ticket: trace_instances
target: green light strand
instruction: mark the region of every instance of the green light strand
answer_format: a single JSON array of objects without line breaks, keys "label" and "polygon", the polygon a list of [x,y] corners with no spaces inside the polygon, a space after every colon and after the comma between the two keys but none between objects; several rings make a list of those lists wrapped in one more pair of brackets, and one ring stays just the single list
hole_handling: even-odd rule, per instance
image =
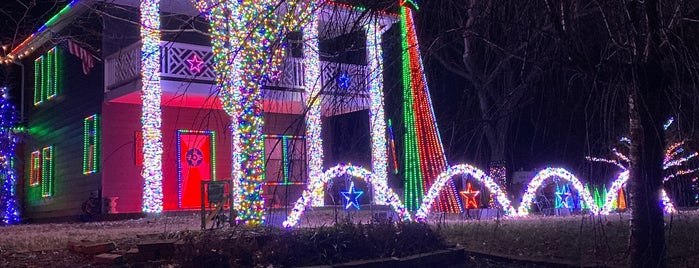
[{"label": "green light strand", "polygon": [[41,79],[41,75],[43,56],[37,58],[34,62],[34,105],[36,106],[40,104],[41,98],[41,85],[42,81]]},{"label": "green light strand", "polygon": [[412,89],[409,48],[407,36],[406,13],[406,7],[401,7],[401,14],[402,56],[403,80],[403,96],[404,100],[403,105],[403,117],[405,129],[405,161],[404,166],[405,186],[404,201],[407,209],[413,211],[418,209],[422,201],[424,193],[419,154],[417,143],[417,135],[415,127],[415,120],[412,106],[414,101],[412,93]]},{"label": "green light strand", "polygon": [[85,118],[84,121],[84,141],[83,164],[83,174],[90,174],[99,172],[99,157],[101,148],[99,140],[100,139],[99,118],[100,117],[96,114]]},{"label": "green light strand", "polygon": [[53,187],[54,173],[53,166],[54,162],[53,151],[53,146],[49,146],[42,149],[42,182],[41,180],[42,188],[42,197],[49,197],[53,195]]}]

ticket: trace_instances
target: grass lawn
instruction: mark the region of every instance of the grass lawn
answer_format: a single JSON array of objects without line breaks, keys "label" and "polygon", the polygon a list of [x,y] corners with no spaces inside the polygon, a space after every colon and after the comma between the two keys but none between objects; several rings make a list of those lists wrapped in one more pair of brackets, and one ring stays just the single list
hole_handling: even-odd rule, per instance
[{"label": "grass lawn", "polygon": [[[531,216],[525,219],[511,219],[471,221],[460,221],[448,220],[434,224],[449,242],[459,244],[470,250],[481,252],[512,256],[527,259],[561,261],[578,265],[589,265],[598,264],[612,266],[624,266],[628,243],[628,214],[615,214],[606,216],[583,216],[553,217]],[[669,267],[695,267],[699,261],[699,211],[690,211],[666,216],[665,220],[669,262]]]},{"label": "grass lawn", "polygon": [[[553,217],[533,216],[523,219],[506,218],[483,220],[463,220],[457,215],[449,215],[438,221],[439,215],[434,215],[429,220],[430,226],[449,243],[461,245],[468,250],[523,259],[564,262],[576,265],[586,265],[599,264],[607,266],[624,266],[628,241],[628,214],[614,214],[607,216],[583,216]],[[106,222],[46,224],[32,224],[12,226],[0,226],[0,257],[11,257],[17,260],[30,260],[29,256],[38,252],[47,252],[61,257],[69,241],[115,241],[120,249],[126,250],[139,242],[143,235],[158,234],[163,237],[207,237],[199,235],[199,216],[195,213],[188,215]],[[668,215],[665,219],[669,261],[669,267],[696,267],[699,262],[699,211],[683,211],[678,214]],[[346,220],[346,215],[329,210],[310,211],[302,220],[299,237],[310,234],[318,243],[303,244],[302,248],[315,247],[320,250],[323,243],[337,244],[356,236],[351,232],[339,241],[337,231],[329,228],[337,219]],[[281,230],[270,229],[241,228],[234,232],[239,233],[249,230],[270,239],[284,240],[288,233]],[[370,218],[368,211],[352,216],[352,222],[369,222]],[[338,257],[342,260],[347,260],[346,256],[358,257],[351,253],[357,250],[348,250],[349,255]],[[382,233],[368,230],[356,232],[367,234],[372,232],[377,236]],[[327,239],[318,239],[316,233],[327,235]],[[377,247],[383,245],[377,242],[370,242]],[[355,245],[341,244],[349,249]],[[45,263],[51,263],[50,257]],[[348,229],[342,229],[346,234]]]}]

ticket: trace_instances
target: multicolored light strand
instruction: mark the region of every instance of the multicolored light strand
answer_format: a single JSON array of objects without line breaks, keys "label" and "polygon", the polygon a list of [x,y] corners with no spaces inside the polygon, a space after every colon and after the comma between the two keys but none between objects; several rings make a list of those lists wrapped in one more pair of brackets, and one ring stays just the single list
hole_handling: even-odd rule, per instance
[{"label": "multicolored light strand", "polygon": [[142,124],[143,148],[143,169],[141,174],[144,179],[144,185],[142,211],[148,213],[159,213],[163,210],[162,167],[162,155],[163,151],[161,127],[162,113],[160,105],[162,92],[160,80],[160,20],[159,0],[142,0],[140,5],[141,17],[141,38],[142,42],[141,67],[142,86],[141,90],[142,106],[142,114],[141,118]]},{"label": "multicolored light strand", "polygon": [[495,195],[495,198],[499,206],[504,210],[506,214],[512,216],[516,215],[516,211],[512,206],[510,201],[507,197],[506,193],[502,190],[501,186],[479,169],[467,164],[462,164],[450,167],[439,175],[434,183],[425,196],[421,205],[415,216],[417,220],[424,221],[430,213],[434,201],[445,186],[452,181],[451,178],[458,175],[469,175],[486,187],[491,194]]},{"label": "multicolored light strand", "polygon": [[[422,64],[412,11],[408,5],[402,5],[401,10],[401,28],[403,37],[402,46],[403,50],[404,122],[406,128],[405,139],[405,197],[406,203],[410,209],[414,209],[416,204],[420,203],[424,190],[433,185],[439,176],[448,166],[439,134]],[[438,211],[456,213],[463,211],[462,205],[459,201],[453,181],[447,179],[446,191],[439,193],[438,201],[435,205]]]},{"label": "multicolored light strand", "polygon": [[312,199],[312,193],[311,189],[322,187],[332,179],[346,175],[363,179],[367,184],[371,184],[377,195],[390,205],[392,209],[398,213],[398,217],[404,221],[410,221],[411,219],[410,213],[403,207],[402,203],[396,194],[391,189],[372,179],[372,172],[360,167],[354,166],[350,164],[341,164],[330,168],[323,173],[320,180],[315,181],[314,183],[321,184],[306,189],[302,194],[302,196],[298,199],[286,221],[283,222],[283,227],[290,228],[297,225],[301,216]]}]

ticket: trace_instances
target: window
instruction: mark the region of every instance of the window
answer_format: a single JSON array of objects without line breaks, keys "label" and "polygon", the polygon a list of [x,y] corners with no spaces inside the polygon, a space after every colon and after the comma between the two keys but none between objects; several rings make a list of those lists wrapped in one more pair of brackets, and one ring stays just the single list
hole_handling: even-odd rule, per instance
[{"label": "window", "polygon": [[282,185],[303,184],[305,181],[306,166],[305,165],[305,141],[304,137],[284,135],[265,135],[265,156],[266,170],[265,174],[268,185]]},{"label": "window", "polygon": [[34,105],[37,106],[48,100],[53,99],[58,93],[62,86],[62,58],[60,52],[56,46],[35,60],[34,65]]},{"label": "window", "polygon": [[49,146],[43,148],[41,154],[42,159],[41,168],[41,189],[43,197],[48,197],[53,195],[54,168],[53,147]]},{"label": "window", "polygon": [[30,162],[30,186],[40,186],[42,197],[48,197],[53,195],[54,166],[53,157],[53,146],[49,146],[32,152]]},{"label": "window", "polygon": [[30,166],[30,186],[37,186],[40,184],[41,180],[41,151],[38,150],[31,153]]},{"label": "window", "polygon": [[98,114],[94,114],[84,119],[84,141],[83,164],[83,174],[90,174],[94,173],[99,172],[99,164],[100,146],[99,141],[100,137],[99,126],[99,118]]}]

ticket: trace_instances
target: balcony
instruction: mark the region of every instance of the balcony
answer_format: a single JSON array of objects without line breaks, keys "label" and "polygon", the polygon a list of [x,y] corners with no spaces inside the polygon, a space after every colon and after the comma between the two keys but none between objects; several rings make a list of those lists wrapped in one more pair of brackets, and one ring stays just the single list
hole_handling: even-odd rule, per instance
[{"label": "balcony", "polygon": [[[217,98],[210,98],[216,95],[215,76],[213,67],[211,47],[174,42],[162,42],[160,47],[162,60],[160,68],[163,93],[162,105],[169,105],[191,107],[204,107],[207,101],[217,101]],[[325,115],[345,113],[369,108],[366,84],[365,66],[359,65],[321,61],[322,106],[332,106],[322,110]],[[140,103],[140,69],[141,43],[135,43],[105,58],[105,97],[107,101],[134,103]],[[263,84],[263,95],[265,110],[284,113],[303,113],[302,94],[304,87],[304,67],[302,58],[286,57],[282,63],[277,76]],[[168,100],[187,95],[187,103]]]}]

